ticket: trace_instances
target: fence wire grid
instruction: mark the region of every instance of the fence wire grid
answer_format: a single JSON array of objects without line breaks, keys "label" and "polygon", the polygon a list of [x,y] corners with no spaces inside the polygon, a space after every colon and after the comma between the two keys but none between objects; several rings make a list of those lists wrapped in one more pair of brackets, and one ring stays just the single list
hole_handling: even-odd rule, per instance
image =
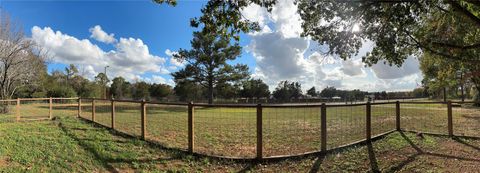
[{"label": "fence wire grid", "polygon": [[[480,109],[470,103],[414,102],[396,102],[341,105],[328,105],[324,107],[320,105],[243,105],[172,104],[121,100],[43,98],[41,99],[28,99],[6,100],[0,101],[0,122],[13,122],[17,120],[24,120],[48,118],[52,116],[73,116],[78,115],[83,118],[130,135],[156,142],[166,147],[192,151],[196,153],[218,156],[241,158],[251,158],[299,155],[307,153],[321,151],[323,147],[328,150],[366,140],[368,131],[367,120],[370,120],[370,137],[381,135],[399,128],[412,131],[445,134],[480,137]],[[324,123],[326,128],[326,145],[322,146],[322,116],[326,119]],[[189,135],[189,126],[193,127],[192,131],[193,135]],[[188,122],[190,115],[193,119],[192,123]],[[191,146],[188,139],[194,139]],[[396,120],[401,121],[398,128]],[[323,108],[327,111],[322,115]]]}]

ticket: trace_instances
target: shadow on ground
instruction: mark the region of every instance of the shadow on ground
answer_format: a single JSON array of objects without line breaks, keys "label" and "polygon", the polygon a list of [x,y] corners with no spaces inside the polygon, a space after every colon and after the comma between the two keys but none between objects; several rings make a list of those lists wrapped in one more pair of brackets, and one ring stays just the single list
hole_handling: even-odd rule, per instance
[{"label": "shadow on ground", "polygon": [[480,139],[450,138],[442,136],[420,135],[408,132],[395,132],[382,139],[359,146],[350,147],[321,156],[311,156],[302,158],[259,163],[241,162],[225,160],[213,160],[209,158],[188,155],[184,152],[173,150],[156,145],[152,145],[134,138],[127,138],[105,128],[103,132],[96,127],[79,127],[60,121],[59,126],[66,135],[76,141],[81,148],[91,154],[108,172],[131,172],[138,169],[159,170],[185,170],[189,172],[199,171],[226,172],[283,172],[287,171],[300,172],[402,172],[437,170],[451,172],[473,172],[478,170],[480,163]]}]

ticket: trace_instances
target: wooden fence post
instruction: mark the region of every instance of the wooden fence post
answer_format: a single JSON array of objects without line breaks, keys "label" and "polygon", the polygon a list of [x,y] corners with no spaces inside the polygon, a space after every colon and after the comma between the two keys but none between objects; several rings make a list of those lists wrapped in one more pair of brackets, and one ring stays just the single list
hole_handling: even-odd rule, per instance
[{"label": "wooden fence post", "polygon": [[257,130],[256,128],[257,133],[257,137],[256,152],[256,157],[258,160],[262,160],[263,158],[263,131],[262,133],[263,127],[263,119],[262,106],[261,104],[257,104],[257,108],[256,112],[257,114],[256,118]]},{"label": "wooden fence post", "polygon": [[52,101],[52,97],[50,97],[49,100],[49,119],[52,119],[52,103],[53,105]]},{"label": "wooden fence post", "polygon": [[453,102],[449,101],[447,103],[448,109],[447,107],[448,121],[448,132],[449,136],[453,136],[453,124],[452,120],[453,122],[452,111],[452,103]]},{"label": "wooden fence post", "polygon": [[92,121],[95,122],[95,113],[96,115],[95,106],[95,99],[92,99]]},{"label": "wooden fence post", "polygon": [[400,121],[400,102],[398,101],[396,101],[396,130],[399,131],[401,130]]},{"label": "wooden fence post", "polygon": [[321,152],[326,152],[327,148],[327,127],[326,120],[327,122],[326,113],[326,104],[324,103],[322,103],[321,108]]},{"label": "wooden fence post", "polygon": [[80,118],[81,116],[81,110],[82,112],[81,106],[82,108],[81,98],[78,98],[78,110],[77,117]]},{"label": "wooden fence post", "polygon": [[194,107],[193,102],[189,102],[188,107],[188,151],[191,153],[193,153],[194,149]]},{"label": "wooden fence post", "polygon": [[145,100],[142,100],[141,105],[141,137],[144,141],[146,138],[146,105]]},{"label": "wooden fence post", "polygon": [[368,102],[366,104],[366,137],[367,141],[370,141],[371,139],[371,104],[372,103]]},{"label": "wooden fence post", "polygon": [[17,98],[16,105],[16,121],[19,121],[20,119],[20,100],[21,99]]},{"label": "wooden fence post", "polygon": [[115,102],[113,97],[111,100],[111,128],[114,129],[115,129]]}]

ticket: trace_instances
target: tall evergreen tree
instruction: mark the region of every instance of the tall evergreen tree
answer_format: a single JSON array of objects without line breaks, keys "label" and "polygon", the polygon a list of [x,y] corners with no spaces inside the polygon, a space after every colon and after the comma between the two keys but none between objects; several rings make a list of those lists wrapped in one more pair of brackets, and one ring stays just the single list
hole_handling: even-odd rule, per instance
[{"label": "tall evergreen tree", "polygon": [[209,8],[208,6],[201,10],[204,14],[198,22],[192,22],[192,26],[202,25],[204,27],[199,31],[195,31],[193,34],[193,38],[191,41],[191,50],[180,49],[178,53],[174,55],[178,60],[187,62],[186,67],[181,71],[172,74],[177,81],[182,80],[190,80],[207,88],[207,96],[209,104],[213,103],[214,93],[214,89],[217,84],[228,82],[237,81],[248,77],[248,66],[240,64],[231,65],[227,62],[237,58],[241,53],[241,48],[237,42],[232,42],[233,35],[224,36],[224,33],[233,28],[229,28],[228,26],[221,25],[225,20],[224,16],[217,15],[231,8],[228,6],[217,6],[217,8]]}]

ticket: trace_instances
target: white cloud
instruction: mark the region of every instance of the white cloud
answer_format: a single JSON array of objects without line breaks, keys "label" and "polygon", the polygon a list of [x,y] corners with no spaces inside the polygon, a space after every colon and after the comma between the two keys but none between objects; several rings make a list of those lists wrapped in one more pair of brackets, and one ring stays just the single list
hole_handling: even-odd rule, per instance
[{"label": "white cloud", "polygon": [[322,71],[321,64],[315,63],[316,59],[313,58],[309,59],[304,58],[305,52],[309,46],[309,41],[303,38],[287,38],[278,32],[270,33],[252,36],[252,41],[250,45],[248,45],[247,50],[253,54],[257,63],[254,76],[263,80],[273,89],[280,80],[300,81],[304,86],[304,88],[321,85],[319,83],[325,76],[324,72]]},{"label": "white cloud", "polygon": [[79,66],[81,72],[84,71],[84,75],[91,79],[97,74],[104,71],[104,67],[108,65],[109,66],[107,74],[110,76],[122,76],[128,80],[132,81],[138,78],[137,76],[142,75],[148,72],[152,73],[165,74],[170,73],[165,66],[166,58],[164,58],[151,54],[148,47],[141,39],[129,38],[120,38],[119,41],[114,44],[115,49],[107,52],[97,46],[86,39],[79,39],[63,33],[59,31],[54,31],[49,27],[40,28],[35,25],[32,29],[32,40],[47,49],[51,55],[52,59],[55,63],[70,64],[75,64]]},{"label": "white cloud", "polygon": [[248,19],[258,22],[263,29],[262,31],[247,34],[251,37],[251,41],[246,50],[253,55],[256,61],[255,73],[251,76],[264,80],[270,87],[270,89],[274,89],[278,82],[282,80],[286,80],[299,81],[304,89],[314,86],[322,88],[326,86],[333,86],[343,89],[360,89],[369,91],[394,90],[408,90],[413,89],[421,78],[417,60],[409,58],[401,68],[390,67],[383,64],[377,64],[372,67],[365,67],[361,61],[361,57],[373,49],[374,42],[366,40],[357,55],[346,61],[342,60],[334,55],[325,55],[317,51],[323,51],[328,47],[325,45],[319,45],[308,38],[301,38],[300,33],[302,32],[301,23],[301,19],[297,11],[297,7],[292,0],[280,0],[274,6],[271,13],[266,12],[264,9],[254,5],[248,7],[241,12]]},{"label": "white cloud", "polygon": [[90,38],[94,38],[95,40],[106,43],[113,43],[117,41],[114,37],[114,34],[108,34],[104,31],[102,30],[101,26],[97,25],[89,29],[89,31],[91,34]]},{"label": "white cloud", "polygon": [[293,0],[279,0],[275,5],[273,9],[272,8],[271,16],[272,20],[275,25],[275,29],[280,32],[286,37],[299,37],[302,31],[301,25],[302,21],[300,16],[297,11],[298,11],[297,5],[294,4]]},{"label": "white cloud", "polygon": [[173,57],[173,55],[177,54],[179,52],[173,51],[169,50],[171,49],[166,49],[164,53],[170,57],[169,60],[170,65],[173,65],[169,67],[172,69],[177,69],[177,67],[181,67],[185,66],[186,62],[182,61],[179,60]]},{"label": "white cloud", "polygon": [[349,76],[358,76],[364,74],[363,68],[362,70],[363,64],[361,62],[350,60],[345,60],[347,61],[342,61],[342,67],[340,69],[343,73]]},{"label": "white cloud", "polygon": [[381,79],[395,79],[400,78],[414,74],[420,72],[418,59],[414,57],[408,57],[404,62],[402,66],[400,67],[387,65],[385,61],[381,61],[371,67],[373,72],[375,73],[375,76]]},{"label": "white cloud", "polygon": [[159,83],[166,84],[171,86],[175,86],[175,84],[173,80],[171,79],[167,79],[161,76],[157,75],[153,75],[150,77],[145,77],[137,76],[137,80],[146,81],[144,82],[151,83]]},{"label": "white cloud", "polygon": [[243,9],[241,9],[241,12],[246,19],[253,22],[257,22],[259,25],[259,26],[263,28],[267,23],[270,19],[269,20],[269,15],[268,11],[264,8],[263,8],[256,4],[252,4]]}]

